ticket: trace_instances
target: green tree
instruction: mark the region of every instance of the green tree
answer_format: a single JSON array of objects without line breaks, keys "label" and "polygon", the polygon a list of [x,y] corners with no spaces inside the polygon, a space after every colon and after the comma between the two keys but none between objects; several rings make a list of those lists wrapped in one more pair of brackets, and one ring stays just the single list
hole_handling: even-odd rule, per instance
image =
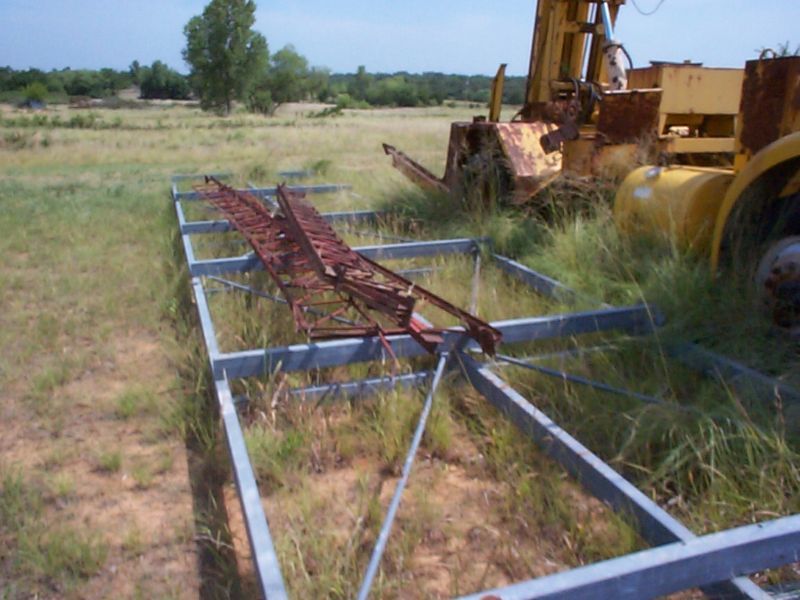
[{"label": "green tree", "polygon": [[271,63],[267,78],[272,99],[277,105],[288,102],[296,102],[304,99],[308,93],[309,75],[309,68],[307,59],[298,53],[292,45],[287,45],[272,56]]},{"label": "green tree", "polygon": [[129,72],[132,82],[138,86],[141,82],[142,72],[142,68],[138,60],[134,60],[129,67]]},{"label": "green tree", "polygon": [[309,67],[307,59],[298,53],[292,45],[288,45],[271,56],[269,63],[269,69],[265,71],[256,85],[252,88],[248,98],[248,106],[252,111],[271,115],[279,105],[288,102],[297,102],[328,95],[328,86],[329,72],[323,68]]},{"label": "green tree", "polygon": [[157,60],[148,68],[141,68],[140,73],[141,85],[140,83],[141,97],[147,99],[187,99],[189,96],[189,86],[184,76],[171,69],[165,64]]},{"label": "green tree", "polygon": [[358,100],[366,100],[368,91],[374,82],[373,76],[368,73],[364,65],[359,65],[355,76],[348,86],[348,93],[354,98]]},{"label": "green tree", "polygon": [[266,68],[268,57],[267,43],[262,35],[252,30],[255,19],[255,3],[251,0],[212,0],[205,8],[202,15],[193,17],[184,28],[187,44],[183,52],[184,59],[191,68],[190,82],[201,102],[203,108],[229,113],[234,100],[247,99],[248,93]]}]

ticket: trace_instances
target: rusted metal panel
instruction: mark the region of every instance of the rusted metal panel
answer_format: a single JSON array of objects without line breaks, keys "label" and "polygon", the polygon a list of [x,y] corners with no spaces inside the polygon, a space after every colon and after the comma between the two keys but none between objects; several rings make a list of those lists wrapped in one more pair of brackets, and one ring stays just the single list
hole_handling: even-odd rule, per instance
[{"label": "rusted metal panel", "polygon": [[497,165],[500,160],[513,181],[513,202],[522,203],[549,184],[561,171],[561,152],[546,154],[541,146],[541,137],[558,129],[555,125],[543,122],[523,122],[499,123],[471,122],[452,123],[444,183],[451,189],[456,189],[462,182],[465,168],[471,168],[474,161],[479,169],[487,164]]},{"label": "rusted metal panel", "polygon": [[423,301],[459,318],[469,335],[489,354],[493,354],[501,338],[499,331],[476,317],[452,305],[443,299],[354,251],[341,239],[315,208],[304,200],[304,194],[292,192],[284,186],[277,186],[279,211],[272,213],[255,195],[236,190],[210,177],[204,185],[194,187],[199,195],[225,214],[230,222],[248,241],[290,307],[298,330],[304,331],[313,339],[327,339],[347,337],[379,337],[391,355],[388,335],[408,334],[429,352],[434,352],[443,339],[445,329],[432,326],[413,311],[417,301]]},{"label": "rusted metal panel", "polygon": [[606,93],[600,105],[597,130],[601,140],[606,143],[612,144],[637,143],[647,139],[654,139],[658,135],[659,113],[662,94],[660,90],[648,89],[644,90],[618,91]]},{"label": "rusted metal panel", "polygon": [[779,58],[750,61],[746,64],[740,111],[741,131],[739,139],[741,151],[750,157],[766,146],[780,138],[800,129],[800,57],[783,57]]},{"label": "rusted metal panel", "polygon": [[442,193],[448,193],[449,189],[442,180],[435,176],[433,173],[401,151],[390,145],[383,143],[384,153],[391,157],[392,161],[392,165],[418,186],[425,189]]},{"label": "rusted metal panel", "polygon": [[540,121],[532,122],[491,123],[483,121],[471,122],[453,122],[451,128],[445,174],[440,180],[429,171],[392,146],[384,144],[384,151],[392,157],[393,165],[420,187],[445,193],[454,192],[464,185],[466,169],[487,173],[493,169],[497,170],[504,169],[510,177],[513,187],[512,202],[524,203],[546,186],[561,172],[562,161],[561,152],[544,153],[541,142],[543,136],[556,131],[557,125]]},{"label": "rusted metal panel", "polygon": [[495,131],[514,181],[513,201],[517,203],[527,202],[532,196],[545,187],[561,173],[562,157],[561,152],[546,154],[541,144],[542,136],[554,131],[556,126],[543,122],[535,122],[529,123],[514,122],[497,124]]}]

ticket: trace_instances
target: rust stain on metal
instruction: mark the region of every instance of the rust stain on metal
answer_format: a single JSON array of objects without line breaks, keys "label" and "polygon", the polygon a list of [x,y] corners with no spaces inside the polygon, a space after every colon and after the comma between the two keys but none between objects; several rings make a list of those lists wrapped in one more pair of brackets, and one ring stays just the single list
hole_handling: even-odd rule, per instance
[{"label": "rust stain on metal", "polygon": [[637,143],[643,139],[656,139],[661,132],[658,131],[661,90],[652,90],[640,91],[633,91],[609,92],[603,96],[603,101],[600,105],[597,128],[603,142],[613,144]]},{"label": "rust stain on metal", "polygon": [[498,160],[510,175],[513,186],[512,202],[525,203],[536,193],[548,185],[561,171],[562,159],[561,152],[545,153],[541,144],[541,137],[556,131],[557,126],[543,121],[529,122],[493,123],[478,121],[452,123],[444,176],[439,178],[394,147],[384,143],[384,151],[392,157],[393,165],[411,180],[422,187],[443,192],[455,192],[463,185],[467,169],[489,165],[498,165]]},{"label": "rust stain on metal", "polygon": [[423,166],[395,147],[384,143],[383,146],[384,152],[391,157],[393,166],[413,182],[424,189],[445,193],[449,193],[449,188],[444,182]]},{"label": "rust stain on metal", "polygon": [[424,301],[458,318],[470,336],[477,341],[484,351],[493,355],[501,337],[500,332],[476,317],[456,307],[432,293],[352,250],[304,197],[283,185],[279,186],[277,198],[280,210],[273,213],[253,194],[236,190],[209,176],[204,185],[194,186],[199,195],[221,211],[250,244],[290,307],[297,329],[305,332],[313,339],[378,336],[391,355],[391,347],[386,339],[388,335],[409,334],[429,352],[434,352],[443,339],[445,329],[431,326],[414,314],[416,302]]},{"label": "rust stain on metal", "polygon": [[562,156],[560,152],[545,153],[541,143],[542,136],[552,133],[557,129],[555,125],[539,121],[540,122],[522,123],[517,122],[497,124],[496,132],[514,179],[514,202],[521,203],[528,201],[532,196],[545,187],[560,174],[562,165]]},{"label": "rust stain on metal", "polygon": [[750,61],[746,64],[740,112],[742,127],[740,141],[745,153],[752,155],[779,138],[796,130],[800,124],[800,57],[783,57]]}]

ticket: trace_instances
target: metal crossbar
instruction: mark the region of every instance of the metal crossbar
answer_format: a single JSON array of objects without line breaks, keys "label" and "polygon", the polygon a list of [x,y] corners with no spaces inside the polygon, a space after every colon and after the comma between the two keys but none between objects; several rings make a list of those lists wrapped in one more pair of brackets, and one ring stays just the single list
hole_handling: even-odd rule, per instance
[{"label": "metal crossbar", "polygon": [[403,467],[402,472],[375,545],[357,597],[360,600],[364,600],[368,598],[371,586],[380,564],[394,521],[405,488],[424,432],[428,417],[431,411],[434,395],[441,379],[448,358],[448,354],[443,354],[439,357],[430,389],[428,393],[408,452]]}]

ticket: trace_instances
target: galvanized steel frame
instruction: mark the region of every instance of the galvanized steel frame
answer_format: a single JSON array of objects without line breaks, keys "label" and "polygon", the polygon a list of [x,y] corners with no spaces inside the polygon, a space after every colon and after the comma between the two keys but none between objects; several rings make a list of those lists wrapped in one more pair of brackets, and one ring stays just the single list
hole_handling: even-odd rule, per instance
[{"label": "galvanized steel frame", "polygon": [[[770,597],[747,578],[725,579],[798,560],[800,549],[800,515],[698,538],[498,377],[487,364],[481,364],[469,354],[477,346],[473,341],[464,348],[455,346],[463,336],[455,331],[445,336],[442,352],[455,352],[466,380],[598,498],[635,518],[643,537],[656,548],[504,588],[479,593],[469,598],[480,598],[488,594],[500,598],[624,597],[630,598],[699,586],[712,595],[766,599]],[[227,221],[187,221],[180,201],[193,199],[190,193],[177,191],[177,181],[193,176],[182,176],[172,180],[172,195],[224,428],[255,567],[265,598],[287,598],[287,594],[228,382],[277,370],[298,371],[384,359],[386,351],[376,339],[355,338],[226,353],[220,353],[202,276],[258,269],[258,260],[250,254],[232,258],[196,260],[190,235],[231,230]],[[612,330],[636,334],[649,333],[661,320],[660,315],[644,305],[494,322],[508,344]],[[399,385],[414,386],[431,380],[429,371],[414,374],[308,387],[290,391],[294,397],[319,402],[341,395],[360,396]],[[373,259],[387,259],[470,253],[476,248],[476,240],[456,239],[360,247],[356,249]],[[507,258],[493,254],[494,263],[541,294],[569,302],[579,296],[572,289]],[[410,336],[392,336],[389,341],[398,358],[425,354]],[[370,221],[377,217],[371,210],[328,214],[330,220]],[[346,186],[330,185],[313,188],[319,192],[341,190]],[[268,195],[274,188],[250,189]],[[647,577],[657,578],[659,586],[653,586]],[[702,571],[692,565],[703,565]]]}]

